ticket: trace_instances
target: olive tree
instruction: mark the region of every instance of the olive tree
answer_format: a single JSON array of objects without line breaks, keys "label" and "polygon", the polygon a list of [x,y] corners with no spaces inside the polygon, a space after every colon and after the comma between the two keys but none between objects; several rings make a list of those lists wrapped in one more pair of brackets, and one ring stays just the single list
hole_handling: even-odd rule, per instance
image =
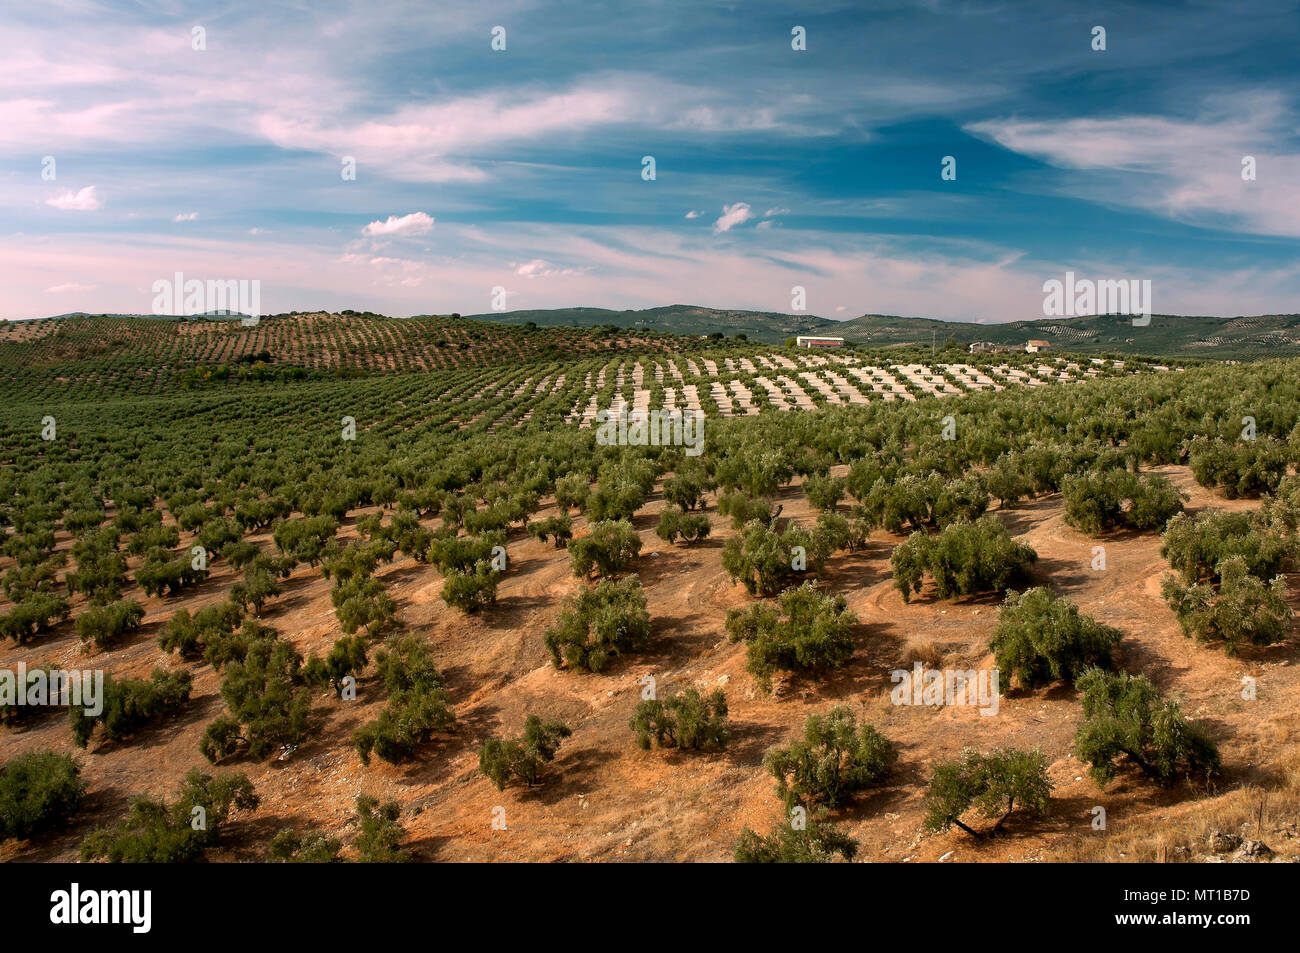
[{"label": "olive tree", "polygon": [[1043,683],[1060,679],[1071,680],[1085,669],[1097,666],[1108,668],[1112,665],[1112,651],[1123,636],[1119,630],[1103,624],[1080,612],[1074,603],[1063,597],[1054,597],[1046,587],[1035,587],[1021,594],[1009,593],[1001,608],[998,622],[990,641],[990,651],[995,655],[997,668],[1009,677],[1015,677],[1022,688],[1032,688]]},{"label": "olive tree", "polygon": [[90,607],[77,617],[75,624],[78,635],[83,643],[92,643],[99,651],[116,647],[128,633],[138,630],[145,615],[143,607],[133,600],[118,600],[104,605]]},{"label": "olive tree", "polygon": [[675,747],[685,750],[698,750],[710,747],[725,747],[729,736],[727,721],[728,712],[725,694],[719,689],[707,695],[692,687],[664,698],[645,699],[639,703],[630,724],[640,747],[648,751],[653,743],[661,747]]},{"label": "olive tree", "polygon": [[[998,749],[988,755],[968,748],[958,760],[939,764],[934,770],[926,792],[924,829],[934,832],[943,831],[954,825],[978,840],[1000,833],[1006,821],[1017,808],[1031,815],[1042,816],[1048,814],[1052,784],[1047,774],[1047,761],[1041,750]],[[996,823],[987,830],[975,830],[961,819],[972,807],[985,818],[997,818]]]},{"label": "olive tree", "polygon": [[625,520],[607,520],[592,523],[587,536],[569,540],[567,546],[572,558],[572,572],[577,578],[608,577],[627,570],[643,548],[641,539],[630,523]]},{"label": "olive tree", "polygon": [[82,842],[80,852],[82,861],[103,860],[116,863],[165,863],[192,862],[201,859],[207,849],[217,844],[233,810],[253,810],[261,802],[251,783],[243,774],[214,777],[193,769],[187,775],[173,802],[142,796],[132,799],[127,817],[117,824],[95,829]]},{"label": "olive tree", "polygon": [[102,723],[105,739],[119,742],[150,722],[174,715],[189,701],[193,675],[186,669],[169,671],[159,668],[153,670],[148,680],[105,678],[99,714],[90,715],[82,706],[71,706],[70,711],[71,724],[76,744],[85,749],[96,725]]},{"label": "olive tree", "polygon": [[708,537],[711,529],[709,518],[703,513],[687,513],[677,506],[671,505],[662,509],[656,531],[657,535],[667,543],[674,543],[679,539],[688,544],[697,542]]},{"label": "olive tree", "polygon": [[638,579],[634,576],[621,580],[603,580],[591,589],[584,589],[568,601],[556,625],[544,634],[544,643],[551,655],[556,668],[566,666],[600,673],[611,657],[642,648],[650,637],[650,620],[645,597]]},{"label": "olive tree", "polygon": [[1217,568],[1220,579],[1219,586],[1207,582],[1185,587],[1174,575],[1167,575],[1162,582],[1162,594],[1175,613],[1184,634],[1201,643],[1220,641],[1227,655],[1236,656],[1242,645],[1270,645],[1284,640],[1290,632],[1293,613],[1287,600],[1286,579],[1280,575],[1267,582],[1250,573],[1247,562],[1240,556],[1232,556],[1222,561]]},{"label": "olive tree", "polygon": [[428,648],[416,635],[391,637],[386,646],[376,653],[376,670],[388,694],[388,703],[376,719],[365,724],[353,734],[353,743],[363,764],[369,765],[371,753],[390,763],[400,763],[410,758],[438,732],[448,731],[455,727],[456,721],[443,675],[439,671]]},{"label": "olive tree", "polygon": [[544,720],[533,713],[526,717],[523,735],[513,739],[489,738],[480,750],[480,770],[502,791],[510,781],[518,781],[531,788],[538,783],[543,767],[553,761],[563,739],[572,735],[571,729],[560,720]]},{"label": "olive tree", "polygon": [[782,592],[776,603],[756,602],[745,607],[728,610],[725,627],[731,641],[741,641],[747,643],[747,668],[765,689],[770,687],[771,677],[776,671],[809,672],[818,673],[840,668],[851,658],[853,653],[852,630],[857,621],[842,595],[817,592],[810,581]]},{"label": "olive tree", "polygon": [[898,759],[898,747],[870,724],[859,725],[851,710],[843,706],[832,709],[825,715],[812,715],[806,721],[803,737],[784,747],[774,747],[764,756],[764,765],[777,781],[777,792],[789,809],[796,805],[835,808],[861,790],[879,785],[887,776]]},{"label": "olive tree", "polygon": [[985,516],[973,523],[960,521],[949,525],[935,537],[916,532],[896,548],[891,556],[895,584],[906,602],[912,593],[920,591],[924,574],[932,575],[939,598],[1002,591],[1027,579],[1029,565],[1038,558],[1033,548],[1013,540],[997,517]]},{"label": "olive tree", "polygon": [[1066,478],[1062,487],[1066,523],[1086,533],[1096,535],[1120,527],[1135,530],[1161,529],[1173,517],[1181,512],[1186,497],[1163,477],[1151,474],[1139,474],[1117,469],[1087,472]]},{"label": "olive tree", "polygon": [[849,862],[857,855],[857,843],[828,822],[808,817],[801,827],[783,823],[766,835],[760,835],[745,826],[733,852],[736,863],[828,863],[840,858]]},{"label": "olive tree", "polygon": [[247,744],[249,756],[257,761],[263,759],[278,747],[297,745],[306,737],[310,710],[310,689],[306,687],[301,668],[302,657],[290,642],[273,636],[260,638],[251,644],[242,660],[233,660],[227,666],[220,691],[230,710],[230,717],[217,720],[205,734],[200,745],[202,753],[213,763],[234,752],[235,739],[231,734],[231,722],[245,729],[238,738]]},{"label": "olive tree", "polygon": [[1163,784],[1170,784],[1179,777],[1207,782],[1220,772],[1221,762],[1217,746],[1202,729],[1186,720],[1178,703],[1164,698],[1145,676],[1092,669],[1082,674],[1075,684],[1083,693],[1083,718],[1076,737],[1076,755],[1091,765],[1090,774],[1102,786],[1116,776],[1122,758],[1137,766],[1143,774]]},{"label": "olive tree", "polygon": [[80,769],[71,756],[48,751],[31,751],[16,757],[0,768],[0,842],[12,838],[26,839],[62,824],[76,812],[83,800],[87,784],[79,777]]}]

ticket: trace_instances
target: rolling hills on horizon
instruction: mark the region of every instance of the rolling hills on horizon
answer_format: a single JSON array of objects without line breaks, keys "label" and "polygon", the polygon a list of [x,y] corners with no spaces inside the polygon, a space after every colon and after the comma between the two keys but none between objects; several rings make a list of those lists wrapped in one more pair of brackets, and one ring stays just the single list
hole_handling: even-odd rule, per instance
[{"label": "rolling hills on horizon", "polygon": [[955,343],[963,346],[976,341],[1021,345],[1030,337],[1050,340],[1057,349],[1089,353],[1106,352],[1160,354],[1172,356],[1234,359],[1290,356],[1300,352],[1300,314],[1222,317],[1204,316],[1153,315],[1149,326],[1133,327],[1127,316],[1110,315],[1036,319],[991,324],[875,314],[840,321],[819,316],[717,309],[691,305],[673,305],[660,308],[623,311],[595,308],[518,311],[466,315],[476,321],[518,324],[531,322],[543,327],[612,325],[624,328],[666,331],[678,334],[743,334],[756,341],[775,344],[800,334],[825,334],[845,337],[847,341],[879,347]]},{"label": "rolling hills on horizon", "polygon": [[[1174,357],[1220,359],[1254,359],[1300,355],[1300,313],[1226,317],[1214,316],[1153,315],[1149,326],[1134,327],[1127,316],[1105,315],[1065,318],[1041,318],[993,324],[867,313],[853,319],[837,320],[817,316],[676,304],[648,309],[613,309],[584,307],[465,314],[461,320],[518,326],[533,325],[544,328],[615,328],[686,336],[717,334],[728,336],[742,335],[758,343],[780,344],[797,335],[820,334],[839,336],[852,343],[878,347],[966,345],[978,341],[1019,346],[1032,337],[1050,341],[1056,350],[1083,353],[1159,354]],[[180,316],[130,315],[111,314],[106,317],[136,317],[154,320],[181,320]],[[94,312],[75,312],[32,321],[86,317]],[[224,316],[212,315],[205,320],[229,320]],[[447,317],[443,315],[415,315],[419,317]]]}]

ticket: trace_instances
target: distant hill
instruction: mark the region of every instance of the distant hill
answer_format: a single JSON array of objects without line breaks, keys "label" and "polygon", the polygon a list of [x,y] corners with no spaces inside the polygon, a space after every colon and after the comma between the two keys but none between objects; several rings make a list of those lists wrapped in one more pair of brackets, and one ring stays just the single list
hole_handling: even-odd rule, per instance
[{"label": "distant hill", "polygon": [[[815,315],[752,311],[677,304],[641,310],[621,310],[581,307],[545,310],[524,310],[466,315],[461,321],[481,321],[489,324],[549,328],[591,328],[604,327],[687,336],[721,334],[731,338],[740,334],[757,343],[779,344],[799,334],[829,334],[874,347],[929,346],[932,342],[941,347],[951,341],[963,346],[976,341],[1021,346],[1030,338],[1049,340],[1055,349],[1084,353],[1121,353],[1207,359],[1254,359],[1300,355],[1300,313],[1234,317],[1155,315],[1147,327],[1134,327],[1129,318],[1115,315],[1027,320],[989,324],[868,313],[850,320],[833,320]],[[128,317],[177,322],[185,320],[175,316],[132,315]],[[207,315],[206,322],[230,320],[236,315]],[[375,314],[347,311],[346,316],[382,318]],[[408,320],[453,320],[443,316],[422,316]],[[56,317],[74,320],[86,316],[84,312]]]},{"label": "distant hill", "polygon": [[1056,349],[1090,353],[1113,352],[1208,358],[1256,358],[1300,355],[1300,314],[1224,318],[1209,316],[1153,315],[1149,325],[1136,328],[1129,317],[1116,315],[1028,320],[997,324],[978,324],[874,315],[866,315],[843,323],[841,334],[847,339],[879,346],[929,342],[932,336],[941,345],[952,339],[963,345],[978,341],[1020,345],[1030,338],[1049,340]]},{"label": "distant hill", "polygon": [[489,322],[520,324],[533,323],[540,327],[570,326],[589,327],[608,325],[624,328],[667,332],[682,335],[722,333],[730,337],[742,332],[751,340],[768,343],[781,343],[788,337],[801,334],[838,333],[842,323],[811,315],[718,309],[699,306],[677,304],[668,306],[641,310],[614,310],[598,308],[574,308],[547,310],[525,310],[468,315],[471,319]]},{"label": "distant hill", "polygon": [[518,324],[533,323],[540,327],[609,325],[682,334],[742,333],[755,342],[778,343],[798,334],[827,334],[878,347],[956,343],[964,345],[977,341],[1022,345],[1030,338],[1050,340],[1056,349],[1087,353],[1134,353],[1217,359],[1244,359],[1300,355],[1300,314],[1231,317],[1154,315],[1146,327],[1134,327],[1128,317],[1115,315],[1027,320],[996,324],[983,324],[875,314],[839,321],[815,316],[674,305],[644,310],[617,310],[586,308],[500,312],[470,316],[479,321]]}]

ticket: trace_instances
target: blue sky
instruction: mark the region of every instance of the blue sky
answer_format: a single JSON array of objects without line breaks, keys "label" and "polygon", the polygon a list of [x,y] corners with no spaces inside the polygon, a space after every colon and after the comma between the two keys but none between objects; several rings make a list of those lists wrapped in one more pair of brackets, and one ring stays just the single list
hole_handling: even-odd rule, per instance
[{"label": "blue sky", "polygon": [[[331,3],[50,2],[0,11],[0,316],[19,319],[78,310],[149,312],[154,280],[172,277],[260,280],[263,311],[355,308],[398,314],[490,311],[494,289],[505,288],[509,308],[693,304],[790,312],[793,286],[806,287],[808,312],[841,319],[872,311],[987,322],[1042,317],[1043,281],[1064,276],[1151,279],[1156,312],[1235,315],[1300,310],[1300,10],[1298,2],[1089,4],[904,2],[861,3]],[[942,157],[956,158],[956,180],[940,179]],[[1242,157],[1255,157],[1256,179],[1242,180]],[[792,50],[793,27],[805,28],[807,50]],[[1106,50],[1092,50],[1094,26],[1106,28]],[[495,26],[505,27],[506,50],[491,49]],[[655,157],[656,179],[641,177],[645,155]],[[356,159],[355,181],[340,176],[345,157]]]}]

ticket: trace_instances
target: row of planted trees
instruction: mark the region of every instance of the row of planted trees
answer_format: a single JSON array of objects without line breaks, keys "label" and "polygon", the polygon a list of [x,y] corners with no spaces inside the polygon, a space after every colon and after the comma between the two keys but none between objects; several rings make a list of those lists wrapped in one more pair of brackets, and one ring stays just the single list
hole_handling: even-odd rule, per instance
[{"label": "row of planted trees", "polygon": [[[395,432],[394,440],[346,442],[293,432],[283,442],[302,456],[288,460],[278,438],[231,439],[232,419],[216,406],[196,408],[214,440],[211,453],[178,452],[166,465],[142,437],[74,421],[73,437],[47,445],[11,438],[11,449],[39,449],[43,467],[21,464],[4,473],[5,591],[13,606],[0,620],[0,631],[21,642],[50,631],[84,598],[75,625],[84,641],[102,650],[119,644],[142,623],[141,603],[125,598],[129,571],[144,594],[163,599],[204,584],[210,569],[195,566],[193,548],[241,573],[222,603],[174,616],[160,637],[165,648],[218,667],[228,710],[204,735],[203,752],[219,762],[241,751],[258,758],[301,742],[309,719],[308,685],[341,685],[369,663],[370,643],[396,624],[396,605],[373,573],[399,553],[440,568],[447,602],[470,612],[492,605],[501,571],[493,558],[513,534],[526,531],[567,546],[583,587],[543,638],[557,665],[600,671],[612,656],[644,646],[651,627],[638,580],[624,577],[641,548],[633,520],[666,473],[659,536],[689,543],[705,538],[711,525],[700,507],[710,492],[738,531],[722,550],[725,571],[762,600],[728,616],[727,634],[746,644],[750,670],[762,683],[776,672],[840,668],[852,654],[852,618],[842,599],[801,583],[837,551],[859,549],[874,528],[914,532],[893,554],[895,581],[906,598],[930,577],[940,597],[1001,589],[1021,583],[1034,556],[986,512],[995,497],[1005,507],[1030,494],[1061,490],[1070,522],[1089,533],[1169,527],[1165,544],[1182,577],[1165,591],[1189,634],[1236,646],[1281,638],[1288,622],[1276,575],[1294,552],[1296,478],[1284,476],[1296,456],[1296,387],[1266,365],[1172,391],[1161,377],[1109,381],[1053,392],[970,396],[946,426],[933,406],[850,408],[721,423],[711,429],[706,456],[690,459],[676,449],[600,447],[581,431],[447,441],[435,430]],[[400,759],[455,723],[443,683],[419,647],[394,637],[380,650],[389,708],[358,733],[357,751]],[[331,579],[333,604],[345,635],[325,658],[303,660],[292,645],[255,617],[304,562]],[[1140,470],[1141,466],[1187,460],[1199,480],[1230,495],[1278,494],[1244,526],[1221,517],[1175,517],[1183,502],[1167,483]],[[141,723],[184,704],[181,685],[121,682]],[[797,476],[821,515],[811,528],[781,525],[771,499]],[[339,521],[371,506],[381,511],[357,518],[358,540],[339,542]],[[56,529],[73,536],[73,569],[56,545]],[[297,401],[276,399],[270,418],[303,412]],[[1244,410],[1255,410],[1250,440],[1233,428]],[[547,496],[558,502],[555,516],[532,521]],[[161,426],[197,411],[188,404],[162,415]],[[587,517],[587,533],[574,538],[573,508]],[[246,537],[270,530],[275,554]],[[119,719],[107,734],[126,738],[131,726]],[[1207,425],[1207,399],[1225,403]],[[857,501],[846,516],[840,505],[849,494]]]}]

